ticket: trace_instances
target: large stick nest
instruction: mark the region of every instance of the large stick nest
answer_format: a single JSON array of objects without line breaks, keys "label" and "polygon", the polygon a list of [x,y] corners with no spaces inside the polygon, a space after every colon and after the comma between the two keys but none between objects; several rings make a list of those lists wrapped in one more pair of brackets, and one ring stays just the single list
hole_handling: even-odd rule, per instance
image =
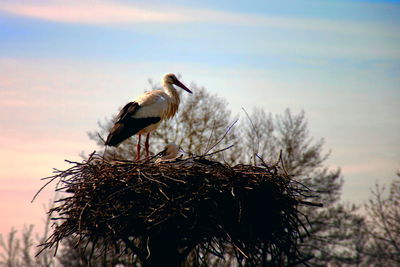
[{"label": "large stick nest", "polygon": [[223,258],[229,253],[239,265],[243,263],[260,266],[278,262],[292,263],[303,261],[296,245],[301,237],[307,230],[304,222],[306,218],[298,211],[299,205],[314,205],[305,200],[311,191],[287,175],[282,167],[262,164],[262,166],[242,165],[230,166],[200,157],[195,157],[156,164],[154,162],[110,161],[97,154],[93,154],[83,162],[70,162],[72,167],[64,171],[58,171],[49,181],[58,180],[56,191],[66,192],[49,212],[53,220],[57,222],[52,234],[43,245],[43,249],[58,247],[59,242],[70,236],[78,236],[81,242],[101,242],[107,245],[105,250],[123,248],[123,253],[130,253],[139,259],[144,266],[179,266],[189,256],[199,263],[211,254]]}]

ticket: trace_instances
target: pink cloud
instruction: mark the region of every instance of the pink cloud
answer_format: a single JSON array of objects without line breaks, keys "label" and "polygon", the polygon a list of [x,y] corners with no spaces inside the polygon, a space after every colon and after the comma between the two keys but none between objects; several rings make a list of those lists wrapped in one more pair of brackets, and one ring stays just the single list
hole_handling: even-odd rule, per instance
[{"label": "pink cloud", "polygon": [[40,4],[17,4],[13,3],[3,4],[0,10],[19,15],[31,17],[40,19],[72,23],[105,24],[133,23],[150,22],[175,22],[190,21],[190,18],[175,12],[158,11],[153,9],[140,7],[113,2],[100,2],[78,1],[54,1]]}]

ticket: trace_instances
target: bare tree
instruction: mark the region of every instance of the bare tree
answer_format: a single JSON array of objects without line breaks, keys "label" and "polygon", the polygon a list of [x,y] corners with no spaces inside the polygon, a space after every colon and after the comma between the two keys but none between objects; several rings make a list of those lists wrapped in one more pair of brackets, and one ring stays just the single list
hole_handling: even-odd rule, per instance
[{"label": "bare tree", "polygon": [[318,196],[317,200],[324,204],[323,208],[302,207],[300,211],[306,215],[311,225],[309,238],[304,232],[304,242],[300,246],[303,254],[313,256],[309,263],[314,266],[325,266],[329,264],[336,264],[340,266],[357,264],[360,260],[360,252],[355,252],[355,248],[363,250],[352,240],[361,239],[361,234],[356,229],[364,223],[363,218],[355,213],[358,207],[339,204],[343,182],[340,169],[331,170],[323,164],[330,154],[323,152],[323,139],[315,140],[310,136],[304,111],[294,115],[288,108],[282,115],[273,116],[260,109],[255,109],[245,122],[242,133],[245,147],[240,148],[244,151],[251,149],[252,154],[243,153],[242,161],[252,162],[256,160],[254,156],[256,154],[268,163],[275,163],[282,150],[282,158],[286,171],[298,181],[313,189]]},{"label": "bare tree", "polygon": [[16,233],[17,235],[17,230],[13,229],[11,229],[10,234],[9,232],[8,237],[6,241],[0,233],[0,248],[1,246],[4,252],[0,254],[0,255],[2,259],[0,263],[3,266],[11,267],[16,266],[21,266],[20,249],[20,240],[17,238]]},{"label": "bare tree", "polygon": [[[367,231],[369,239],[369,243],[367,252],[368,264],[372,265],[391,266],[400,266],[400,180],[398,179],[391,183],[389,193],[387,197],[385,197],[385,187],[379,186],[378,183],[372,192],[373,196],[366,205],[367,215]],[[400,177],[399,172],[398,175]]]},{"label": "bare tree", "polygon": [[255,153],[266,161],[271,163],[275,162],[281,150],[285,166],[291,175],[298,177],[301,176],[307,176],[312,172],[318,169],[327,158],[329,153],[323,154],[323,139],[315,142],[309,135],[308,127],[304,111],[302,111],[297,115],[293,115],[289,109],[286,109],[283,115],[276,115],[275,118],[270,114],[266,114],[264,110],[256,107],[253,112],[244,122],[243,133],[242,131],[245,147],[241,149],[251,148],[253,153],[241,154],[244,156],[243,160],[251,161]]},{"label": "bare tree", "polygon": [[38,249],[37,246],[42,243],[47,238],[49,231],[49,220],[46,220],[45,229],[45,233],[41,236],[37,235],[34,239],[33,231],[34,227],[33,225],[25,226],[20,237],[17,236],[18,231],[12,228],[8,236],[6,241],[0,233],[0,247],[3,251],[0,255],[1,260],[0,262],[0,266],[15,267],[48,267],[55,266],[56,262],[51,250],[49,251],[44,251],[41,255],[35,256]]},{"label": "bare tree", "polygon": [[93,247],[93,243],[85,240],[81,240],[80,237],[71,235],[62,242],[60,253],[56,256],[61,266],[69,267],[71,266],[75,267],[98,266],[139,266],[140,262],[138,258],[130,253],[126,253],[125,248],[122,248],[118,251],[112,248],[108,249],[108,245],[101,241]]}]

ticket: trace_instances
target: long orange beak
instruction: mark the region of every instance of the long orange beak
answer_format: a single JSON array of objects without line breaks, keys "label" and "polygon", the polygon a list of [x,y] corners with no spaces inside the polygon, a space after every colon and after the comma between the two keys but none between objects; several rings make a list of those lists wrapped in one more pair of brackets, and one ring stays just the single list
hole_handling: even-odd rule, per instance
[{"label": "long orange beak", "polygon": [[189,89],[183,84],[178,80],[176,79],[177,80],[173,83],[178,86],[189,93],[193,94],[191,93],[193,92]]}]

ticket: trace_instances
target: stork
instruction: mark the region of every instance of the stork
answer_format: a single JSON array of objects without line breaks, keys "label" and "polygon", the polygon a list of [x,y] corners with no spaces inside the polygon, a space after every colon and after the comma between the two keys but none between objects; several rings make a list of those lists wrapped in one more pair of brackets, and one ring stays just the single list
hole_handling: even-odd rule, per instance
[{"label": "stork", "polygon": [[156,160],[155,163],[157,163],[174,160],[178,157],[179,153],[179,147],[174,143],[170,143],[165,146],[164,150],[159,153],[162,156]]},{"label": "stork", "polygon": [[138,135],[136,160],[140,160],[140,153],[141,147],[140,143],[142,134],[147,134],[145,144],[146,157],[149,157],[149,141],[150,133],[154,131],[162,121],[173,117],[177,111],[180,101],[179,95],[173,85],[176,85],[188,92],[193,93],[187,87],[178,80],[174,74],[170,73],[164,76],[162,80],[162,85],[164,90],[158,90],[145,93],[132,102],[130,102],[124,106],[117,116],[116,121],[109,134],[106,140],[105,145],[117,147],[122,142],[128,138],[136,134]]}]

